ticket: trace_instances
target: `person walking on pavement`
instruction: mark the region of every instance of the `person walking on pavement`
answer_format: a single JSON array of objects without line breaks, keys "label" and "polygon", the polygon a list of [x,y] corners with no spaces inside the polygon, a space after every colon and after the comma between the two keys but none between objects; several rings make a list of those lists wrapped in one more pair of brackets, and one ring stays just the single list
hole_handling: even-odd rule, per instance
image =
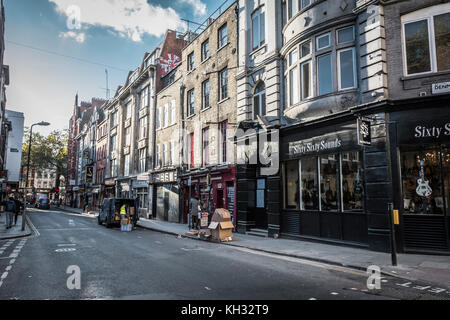
[{"label": "person walking on pavement", "polygon": [[9,196],[9,200],[6,204],[6,229],[10,229],[12,226],[13,215],[16,211],[16,204],[13,197],[11,196]]},{"label": "person walking on pavement", "polygon": [[198,215],[200,210],[199,209],[199,202],[197,198],[198,197],[192,197],[190,201],[190,208],[189,213],[190,211],[190,219],[192,228],[197,228],[198,224]]},{"label": "person walking on pavement", "polygon": [[23,212],[24,208],[24,206],[22,202],[16,198],[14,200],[16,205],[16,209],[14,213],[14,225],[17,225],[18,216],[20,212]]}]

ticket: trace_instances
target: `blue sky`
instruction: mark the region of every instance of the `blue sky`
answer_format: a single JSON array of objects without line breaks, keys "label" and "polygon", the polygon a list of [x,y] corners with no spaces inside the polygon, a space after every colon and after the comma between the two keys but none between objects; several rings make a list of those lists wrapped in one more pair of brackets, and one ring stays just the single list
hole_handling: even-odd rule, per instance
[{"label": "blue sky", "polygon": [[[88,100],[92,97],[105,97],[105,67],[109,73],[109,84],[112,96],[117,86],[123,84],[129,70],[134,70],[141,62],[145,52],[151,52],[162,39],[162,33],[167,27],[181,29],[185,26],[180,19],[202,22],[224,1],[201,0],[34,0],[5,0],[6,25],[5,36],[6,44],[5,61],[10,67],[10,85],[7,89],[7,109],[24,112],[26,126],[39,121],[49,121],[52,127],[38,129],[41,133],[47,134],[53,129],[64,129],[68,127],[69,118],[72,112],[75,95],[78,91],[81,100]],[[64,57],[64,55],[100,63],[111,67],[87,63]],[[29,47],[42,49],[60,54],[55,55],[33,49]],[[69,19],[79,14],[80,19]]]}]

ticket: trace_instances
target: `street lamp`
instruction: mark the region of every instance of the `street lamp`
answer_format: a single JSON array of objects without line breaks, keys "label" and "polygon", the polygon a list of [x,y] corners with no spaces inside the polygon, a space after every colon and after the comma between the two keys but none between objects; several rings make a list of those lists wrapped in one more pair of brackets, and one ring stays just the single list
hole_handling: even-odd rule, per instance
[{"label": "street lamp", "polygon": [[28,182],[29,178],[30,162],[30,155],[31,151],[32,137],[33,127],[36,126],[48,126],[51,124],[43,121],[32,125],[30,129],[30,135],[28,147],[27,168],[27,169],[24,194],[24,210],[22,218],[22,231],[26,230],[25,229],[26,210],[26,206],[27,202],[26,202]]}]

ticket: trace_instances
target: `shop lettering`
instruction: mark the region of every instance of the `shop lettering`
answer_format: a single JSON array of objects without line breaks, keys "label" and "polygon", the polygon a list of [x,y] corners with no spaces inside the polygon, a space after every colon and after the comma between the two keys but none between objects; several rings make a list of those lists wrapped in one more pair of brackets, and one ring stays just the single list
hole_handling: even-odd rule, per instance
[{"label": "shop lettering", "polygon": [[308,143],[292,143],[290,146],[290,153],[293,154],[301,154],[318,152],[331,149],[339,148],[342,146],[342,142],[340,139],[336,138],[335,140],[331,141],[322,140],[321,142],[317,143],[312,143],[314,142]]},{"label": "shop lettering", "polygon": [[434,127],[436,126],[431,127],[421,126],[417,126],[415,129],[415,137],[418,138],[429,138],[427,137],[435,138],[439,138],[443,135],[448,136],[450,136],[450,123],[446,123],[444,127]]}]

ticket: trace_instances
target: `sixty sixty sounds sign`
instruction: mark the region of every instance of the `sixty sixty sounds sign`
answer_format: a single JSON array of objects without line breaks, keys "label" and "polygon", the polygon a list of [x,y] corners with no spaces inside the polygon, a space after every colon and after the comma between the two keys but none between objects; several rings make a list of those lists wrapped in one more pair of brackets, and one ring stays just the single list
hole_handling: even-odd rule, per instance
[{"label": "sixty sixty sounds sign", "polygon": [[397,136],[400,143],[414,143],[427,142],[431,143],[441,141],[450,141],[450,120],[444,116],[442,119],[430,120],[420,120],[404,122],[405,123],[399,122],[397,125],[398,131]]}]

